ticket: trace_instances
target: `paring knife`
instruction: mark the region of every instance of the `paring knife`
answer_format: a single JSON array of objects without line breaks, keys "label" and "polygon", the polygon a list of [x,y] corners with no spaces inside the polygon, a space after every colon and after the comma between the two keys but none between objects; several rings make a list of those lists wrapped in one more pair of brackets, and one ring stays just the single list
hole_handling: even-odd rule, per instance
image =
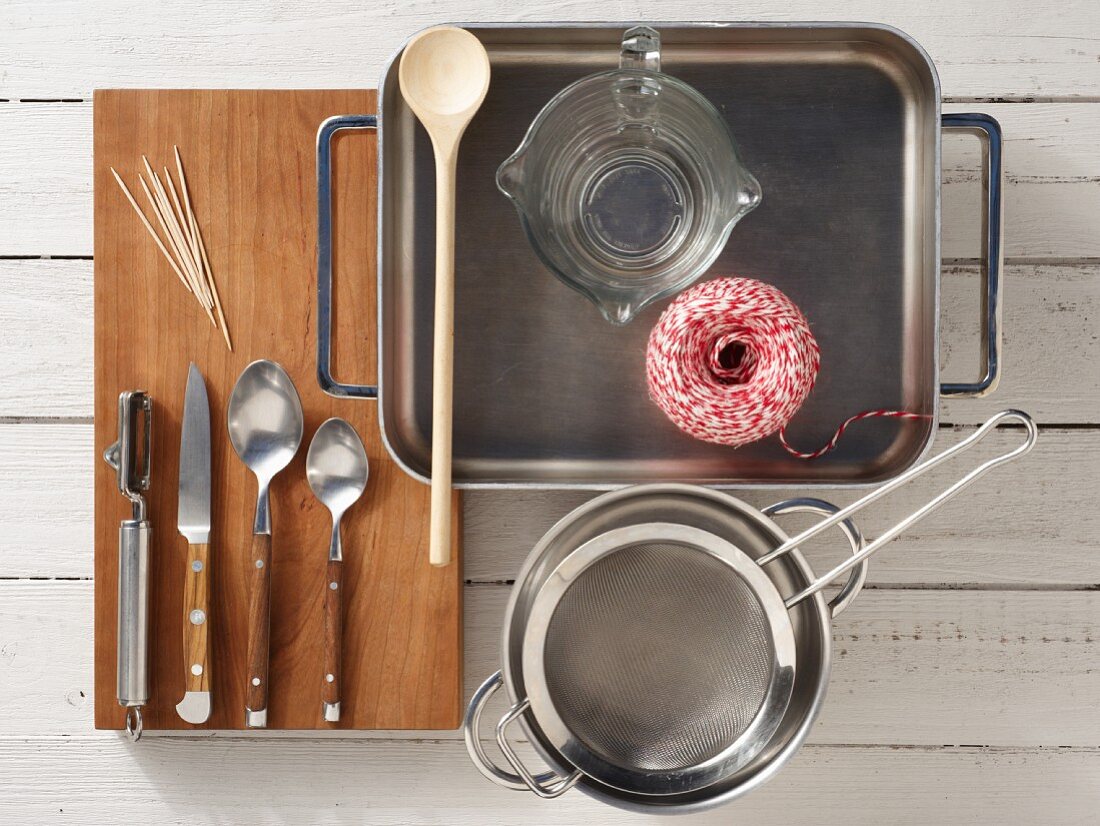
[{"label": "paring knife", "polygon": [[211,527],[211,445],[209,404],[205,383],[196,365],[192,363],[189,369],[185,395],[180,453],[178,515],[178,531],[188,540],[188,553],[184,587],[184,612],[183,637],[185,657],[185,695],[175,708],[181,718],[192,724],[202,724],[210,717],[211,703],[209,656],[209,595],[210,591],[209,538]]}]

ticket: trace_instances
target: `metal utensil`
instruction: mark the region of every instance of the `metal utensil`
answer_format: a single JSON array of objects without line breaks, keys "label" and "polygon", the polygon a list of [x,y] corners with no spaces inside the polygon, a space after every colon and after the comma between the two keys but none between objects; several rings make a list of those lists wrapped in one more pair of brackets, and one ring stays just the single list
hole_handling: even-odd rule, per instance
[{"label": "metal utensil", "polygon": [[267,722],[270,619],[270,582],[272,539],[272,523],[269,502],[269,486],[275,475],[289,464],[299,448],[303,433],[303,410],[292,380],[279,364],[266,360],[253,361],[242,373],[231,394],[228,407],[228,428],[230,439],[237,454],[256,476],[258,488],[251,554],[252,573],[249,598],[248,665],[248,685],[246,691],[246,726],[265,727]]},{"label": "metal utensil", "polygon": [[190,724],[206,723],[211,711],[211,682],[209,662],[209,634],[210,576],[209,543],[211,527],[211,448],[209,403],[205,383],[197,366],[193,362],[189,368],[184,401],[180,456],[177,528],[189,543],[184,584],[183,644],[185,659],[184,698],[175,706],[179,716]]},{"label": "metal utensil", "polygon": [[[985,115],[941,114],[936,68],[918,42],[891,26],[859,23],[710,23],[661,24],[667,67],[706,96],[727,119],[745,162],[759,177],[768,197],[715,262],[720,272],[759,272],[809,313],[818,342],[834,364],[860,364],[861,370],[834,372],[828,386],[819,384],[790,436],[795,445],[822,443],[853,410],[891,408],[936,415],[939,395],[988,394],[1000,373],[1001,136],[995,120]],[[506,202],[495,189],[494,172],[543,105],[571,81],[615,65],[623,24],[470,24],[489,52],[493,83],[457,160],[464,199],[480,207],[458,212],[454,361],[454,428],[452,482],[457,487],[611,487],[672,480],[723,486],[859,485],[882,482],[917,462],[937,434],[935,419],[868,425],[856,440],[815,462],[804,462],[763,441],[734,451],[686,438],[650,402],[636,353],[644,352],[655,310],[616,330],[543,270]],[[378,384],[335,382],[325,357],[318,363],[323,388],[340,396],[379,396],[386,445],[403,467],[426,482],[431,475],[432,328],[432,287],[435,234],[429,209],[416,208],[434,177],[434,155],[399,89],[399,59],[387,64],[379,85]],[[948,319],[940,311],[940,130],[965,130],[981,140],[981,197],[973,202],[983,245],[980,328],[981,371],[973,382],[940,384],[938,332]],[[372,126],[373,116],[328,120],[318,140],[319,158],[339,129]],[[874,312],[861,313],[854,328],[852,302],[834,300],[837,283],[848,296],[874,295]],[[805,141],[806,108],[828,99],[828,115],[814,118],[815,141]],[[318,337],[326,353],[332,328],[324,299],[318,309]],[[874,215],[874,221],[806,221],[808,215]],[[319,267],[318,293],[331,297],[330,269]],[[320,260],[330,264],[331,233],[321,235]],[[332,165],[318,163],[319,185],[328,185]]]},{"label": "metal utensil", "polygon": [[403,96],[428,133],[434,149],[436,174],[435,291],[433,364],[430,559],[432,565],[445,565],[451,562],[451,494],[454,303],[454,213],[458,146],[469,122],[480,107],[488,89],[490,74],[488,54],[478,38],[461,28],[441,27],[427,30],[414,37],[405,48],[399,65],[399,80]]},{"label": "metal utensil", "polygon": [[[489,779],[507,788],[530,791],[526,781],[508,767],[497,766],[476,737],[487,700],[504,687],[510,704],[517,703],[527,696],[522,666],[523,638],[531,604],[546,577],[572,550],[604,532],[644,522],[675,522],[701,528],[731,543],[756,559],[788,540],[777,521],[782,515],[807,512],[826,517],[840,508],[820,499],[803,498],[783,501],[760,511],[722,491],[674,482],[625,488],[596,497],[558,522],[532,550],[519,573],[505,613],[501,669],[482,684],[469,704],[464,729],[468,749],[478,769]],[[860,592],[866,575],[867,559],[853,568],[842,588],[828,602],[821,594],[804,601],[790,611],[796,630],[796,670],[794,690],[783,722],[766,749],[743,768],[715,784],[693,792],[659,796],[624,793],[583,776],[577,780],[578,791],[612,805],[645,813],[701,811],[743,795],[771,778],[805,740],[824,704],[832,654],[833,618],[838,617]],[[773,562],[767,573],[782,593],[794,593],[817,578],[807,560],[797,549]],[[530,715],[523,715],[518,723],[552,769],[535,777],[549,788],[557,777],[568,777],[575,768],[551,746]],[[862,535],[852,521],[839,524],[854,554],[864,547]]]},{"label": "metal utensil", "polygon": [[323,718],[328,722],[337,722],[340,718],[340,685],[342,650],[342,547],[340,525],[342,516],[362,495],[368,481],[369,465],[363,443],[352,426],[341,418],[330,418],[322,424],[313,437],[307,454],[306,471],[309,484],[316,497],[328,508],[332,515],[332,526],[324,600],[324,681],[322,687]]},{"label": "metal utensil", "polygon": [[141,709],[149,700],[148,626],[149,620],[149,578],[151,525],[148,520],[144,493],[150,486],[152,417],[152,399],[146,392],[138,390],[120,393],[118,404],[118,440],[104,452],[104,461],[116,470],[118,490],[132,503],[132,517],[121,521],[119,533],[117,670],[117,697],[119,704],[126,708],[126,730],[135,742],[141,737],[143,726]]},{"label": "metal utensil", "polygon": [[[679,519],[657,522],[642,513],[639,521],[567,546],[556,566],[544,561],[524,570],[540,580],[521,620],[520,676],[524,692],[497,725],[497,743],[524,784],[543,797],[556,797],[586,776],[604,788],[624,794],[631,801],[689,794],[719,787],[766,750],[789,757],[793,750],[773,748],[774,733],[784,724],[797,675],[798,630],[788,613],[995,467],[1029,453],[1039,434],[1030,416],[1009,409],[992,417],[967,439],[901,475],[755,558],[720,536]],[[965,451],[1007,421],[1023,425],[1026,436],[1020,445],[980,464],[833,569],[785,596],[763,566],[796,551],[806,540],[838,524],[905,483]],[[526,768],[504,736],[508,724],[522,717],[535,738],[551,747],[550,763],[569,767],[561,778],[536,777]],[[584,534],[584,526],[567,519],[553,530]],[[471,754],[481,766],[484,752],[471,748]],[[827,654],[818,658],[819,668],[828,668]]]}]

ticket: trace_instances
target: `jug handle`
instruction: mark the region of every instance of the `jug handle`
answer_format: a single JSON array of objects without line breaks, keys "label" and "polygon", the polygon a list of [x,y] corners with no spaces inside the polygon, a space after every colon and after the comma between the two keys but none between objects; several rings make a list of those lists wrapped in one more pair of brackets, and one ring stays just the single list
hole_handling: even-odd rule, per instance
[{"label": "jug handle", "polygon": [[341,383],[333,377],[331,367],[332,283],[332,235],[331,156],[332,140],[338,131],[353,129],[377,129],[377,115],[341,115],[326,119],[319,128],[317,138],[318,247],[318,311],[317,374],[320,387],[327,394],[339,397],[378,398],[378,385],[353,384]]},{"label": "jug handle", "polygon": [[647,26],[637,26],[625,31],[621,42],[620,61],[620,69],[659,72],[661,67],[660,52],[660,34],[652,28]]}]

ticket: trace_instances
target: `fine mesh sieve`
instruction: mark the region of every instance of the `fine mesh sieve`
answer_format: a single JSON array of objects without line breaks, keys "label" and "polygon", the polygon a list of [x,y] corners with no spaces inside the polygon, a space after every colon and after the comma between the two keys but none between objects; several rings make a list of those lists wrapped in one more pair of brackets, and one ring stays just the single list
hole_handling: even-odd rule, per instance
[{"label": "fine mesh sieve", "polygon": [[556,568],[536,595],[524,638],[524,666],[532,712],[551,742],[583,772],[617,789],[671,795],[704,786],[751,760],[768,741],[781,720],[794,683],[794,633],[783,600],[765,572],[744,552],[713,533],[681,524],[645,523],[609,531],[582,545]]},{"label": "fine mesh sieve", "polygon": [[[527,788],[545,799],[555,797],[575,786],[604,801],[643,811],[686,811],[734,797],[765,781],[798,749],[819,707],[828,670],[830,639],[826,629],[807,635],[805,624],[814,614],[790,610],[813,597],[820,613],[827,610],[819,592],[846,571],[850,580],[829,604],[835,616],[859,588],[866,559],[994,468],[1029,453],[1039,430],[1027,414],[1008,409],[993,416],[967,438],[841,508],[805,499],[824,519],[789,539],[774,527],[777,546],[762,549],[749,531],[730,537],[728,525],[693,506],[685,485],[641,486],[600,496],[558,523],[528,559],[509,604],[504,636],[505,668],[488,679],[472,698],[463,727],[467,748],[481,773],[507,788]],[[849,521],[856,512],[972,447],[1008,421],[1023,427],[1024,440],[1012,449],[985,460],[865,545]],[[854,553],[822,576],[793,582],[773,565],[774,583],[764,567],[783,557],[801,564],[796,548],[829,528],[846,525]],[[513,702],[496,727],[496,742],[515,774],[492,763],[479,743],[478,721],[488,699],[506,682]],[[533,775],[507,739],[508,726],[519,720],[551,771]],[[770,513],[807,508],[795,500],[772,507]],[[802,673],[819,676],[808,697]],[[756,512],[731,499],[745,521]],[[801,688],[795,700],[796,651]],[[612,500],[622,513],[604,513]],[[765,515],[756,514],[764,527],[774,528]],[[719,495],[700,488],[695,498]]]},{"label": "fine mesh sieve", "polygon": [[578,576],[559,601],[547,628],[545,655],[548,688],[564,724],[591,749],[608,761],[645,770],[681,770],[714,758],[749,727],[764,701],[772,678],[773,645],[764,608],[737,571],[711,556],[679,544],[650,544],[630,545],[601,557]]}]

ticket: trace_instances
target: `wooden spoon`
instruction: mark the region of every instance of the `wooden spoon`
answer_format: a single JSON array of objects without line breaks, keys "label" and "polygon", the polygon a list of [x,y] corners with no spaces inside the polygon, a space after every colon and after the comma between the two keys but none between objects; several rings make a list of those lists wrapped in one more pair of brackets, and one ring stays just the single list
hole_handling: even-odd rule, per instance
[{"label": "wooden spoon", "polygon": [[432,426],[430,563],[445,566],[451,562],[452,495],[451,490],[452,438],[454,290],[454,223],[456,164],[459,144],[466,127],[484,100],[489,85],[490,67],[486,50],[475,36],[461,28],[437,27],[418,34],[405,47],[399,67],[399,83],[404,98],[431,137],[436,165],[436,256],[433,376],[433,421]]}]

